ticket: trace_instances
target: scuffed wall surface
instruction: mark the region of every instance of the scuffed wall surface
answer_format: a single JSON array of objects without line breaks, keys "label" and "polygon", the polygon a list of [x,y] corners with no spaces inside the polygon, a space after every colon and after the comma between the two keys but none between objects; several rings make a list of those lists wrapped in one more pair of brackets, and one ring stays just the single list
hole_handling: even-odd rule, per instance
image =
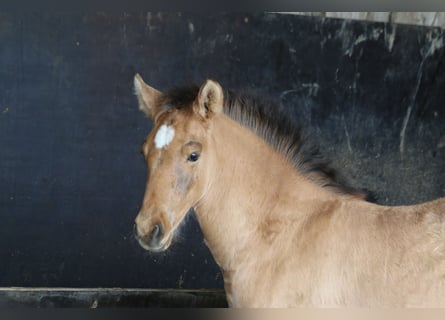
[{"label": "scuffed wall surface", "polygon": [[295,14],[330,18],[334,18],[352,20],[359,20],[377,22],[418,25],[430,27],[438,27],[445,28],[445,12],[294,12],[288,14]]},{"label": "scuffed wall surface", "polygon": [[246,88],[271,96],[288,115],[305,124],[310,139],[317,142],[336,168],[355,186],[373,190],[381,204],[410,204],[445,196],[445,101],[444,34],[442,29],[394,24],[278,14],[162,14],[144,12],[115,15],[102,13],[77,15],[28,14],[0,15],[0,276],[0,286],[183,288],[213,288],[222,286],[221,274],[204,244],[196,222],[191,217],[181,231],[171,251],[157,256],[143,252],[132,236],[133,222],[142,200],[146,179],[146,169],[139,149],[152,125],[138,109],[132,86],[134,72],[140,72],[146,82],[162,90],[193,81],[199,83],[210,77],[218,80],[226,88]]}]

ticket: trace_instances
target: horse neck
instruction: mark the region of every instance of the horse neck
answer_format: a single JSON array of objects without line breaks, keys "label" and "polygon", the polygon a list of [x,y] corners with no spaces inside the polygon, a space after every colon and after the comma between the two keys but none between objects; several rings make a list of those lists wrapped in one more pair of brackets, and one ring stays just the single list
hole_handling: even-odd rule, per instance
[{"label": "horse neck", "polygon": [[273,221],[291,222],[297,227],[311,212],[312,205],[308,206],[308,202],[319,201],[335,197],[335,195],[312,182],[297,171],[291,163],[282,155],[278,153],[267,143],[252,132],[226,116],[222,115],[214,122],[212,132],[213,140],[211,144],[213,159],[209,167],[211,177],[207,191],[195,208],[196,213],[206,242],[216,260],[223,269],[230,269],[237,264],[237,259],[245,259],[244,251],[249,251],[255,243],[261,243],[263,236],[262,227]]}]

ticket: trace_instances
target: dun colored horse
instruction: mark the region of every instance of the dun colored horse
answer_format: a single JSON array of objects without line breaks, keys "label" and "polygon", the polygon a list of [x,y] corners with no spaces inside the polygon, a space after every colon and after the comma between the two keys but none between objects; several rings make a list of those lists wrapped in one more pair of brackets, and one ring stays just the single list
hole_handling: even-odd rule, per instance
[{"label": "dun colored horse", "polygon": [[190,208],[194,209],[208,247],[223,273],[225,288],[229,305],[233,307],[355,306],[380,307],[425,306],[445,306],[445,198],[417,205],[388,207],[366,202],[364,192],[347,187],[337,179],[334,171],[328,167],[312,149],[305,148],[305,140],[286,115],[249,97],[238,96],[224,91],[217,82],[208,79],[201,87],[179,88],[163,94],[145,83],[137,74],[134,83],[140,109],[155,123],[142,148],[149,171],[145,195],[141,209],[135,221],[135,232],[141,246],[148,250],[158,252],[168,249],[179,225]]}]

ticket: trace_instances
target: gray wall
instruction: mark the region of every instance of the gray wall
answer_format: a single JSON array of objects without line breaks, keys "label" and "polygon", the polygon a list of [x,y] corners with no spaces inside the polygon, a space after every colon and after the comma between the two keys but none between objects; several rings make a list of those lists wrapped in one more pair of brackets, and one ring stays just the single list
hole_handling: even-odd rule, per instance
[{"label": "gray wall", "polygon": [[222,286],[221,274],[204,244],[196,222],[191,215],[179,234],[176,243],[169,252],[156,255],[145,253],[132,238],[132,226],[144,193],[146,169],[139,149],[152,125],[138,110],[131,81],[135,72],[140,72],[148,83],[162,90],[191,82],[200,83],[210,76],[227,88],[251,89],[271,96],[283,111],[306,125],[310,138],[318,143],[337,169],[355,186],[372,189],[381,204],[410,204],[445,196],[445,89],[444,46],[442,29],[377,22],[354,21],[282,14],[154,14],[145,12],[115,15],[100,13],[74,15],[32,14],[0,14],[0,286],[115,287],[166,288],[213,288]]}]

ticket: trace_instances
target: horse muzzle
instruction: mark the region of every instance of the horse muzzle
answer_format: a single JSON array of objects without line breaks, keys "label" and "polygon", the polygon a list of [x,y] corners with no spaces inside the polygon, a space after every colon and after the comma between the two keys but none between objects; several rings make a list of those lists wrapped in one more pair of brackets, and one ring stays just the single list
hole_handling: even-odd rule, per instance
[{"label": "horse muzzle", "polygon": [[171,242],[171,236],[165,234],[165,228],[162,222],[156,222],[145,232],[139,228],[137,224],[134,225],[134,233],[136,238],[141,246],[145,249],[152,252],[161,252],[167,249]]}]

